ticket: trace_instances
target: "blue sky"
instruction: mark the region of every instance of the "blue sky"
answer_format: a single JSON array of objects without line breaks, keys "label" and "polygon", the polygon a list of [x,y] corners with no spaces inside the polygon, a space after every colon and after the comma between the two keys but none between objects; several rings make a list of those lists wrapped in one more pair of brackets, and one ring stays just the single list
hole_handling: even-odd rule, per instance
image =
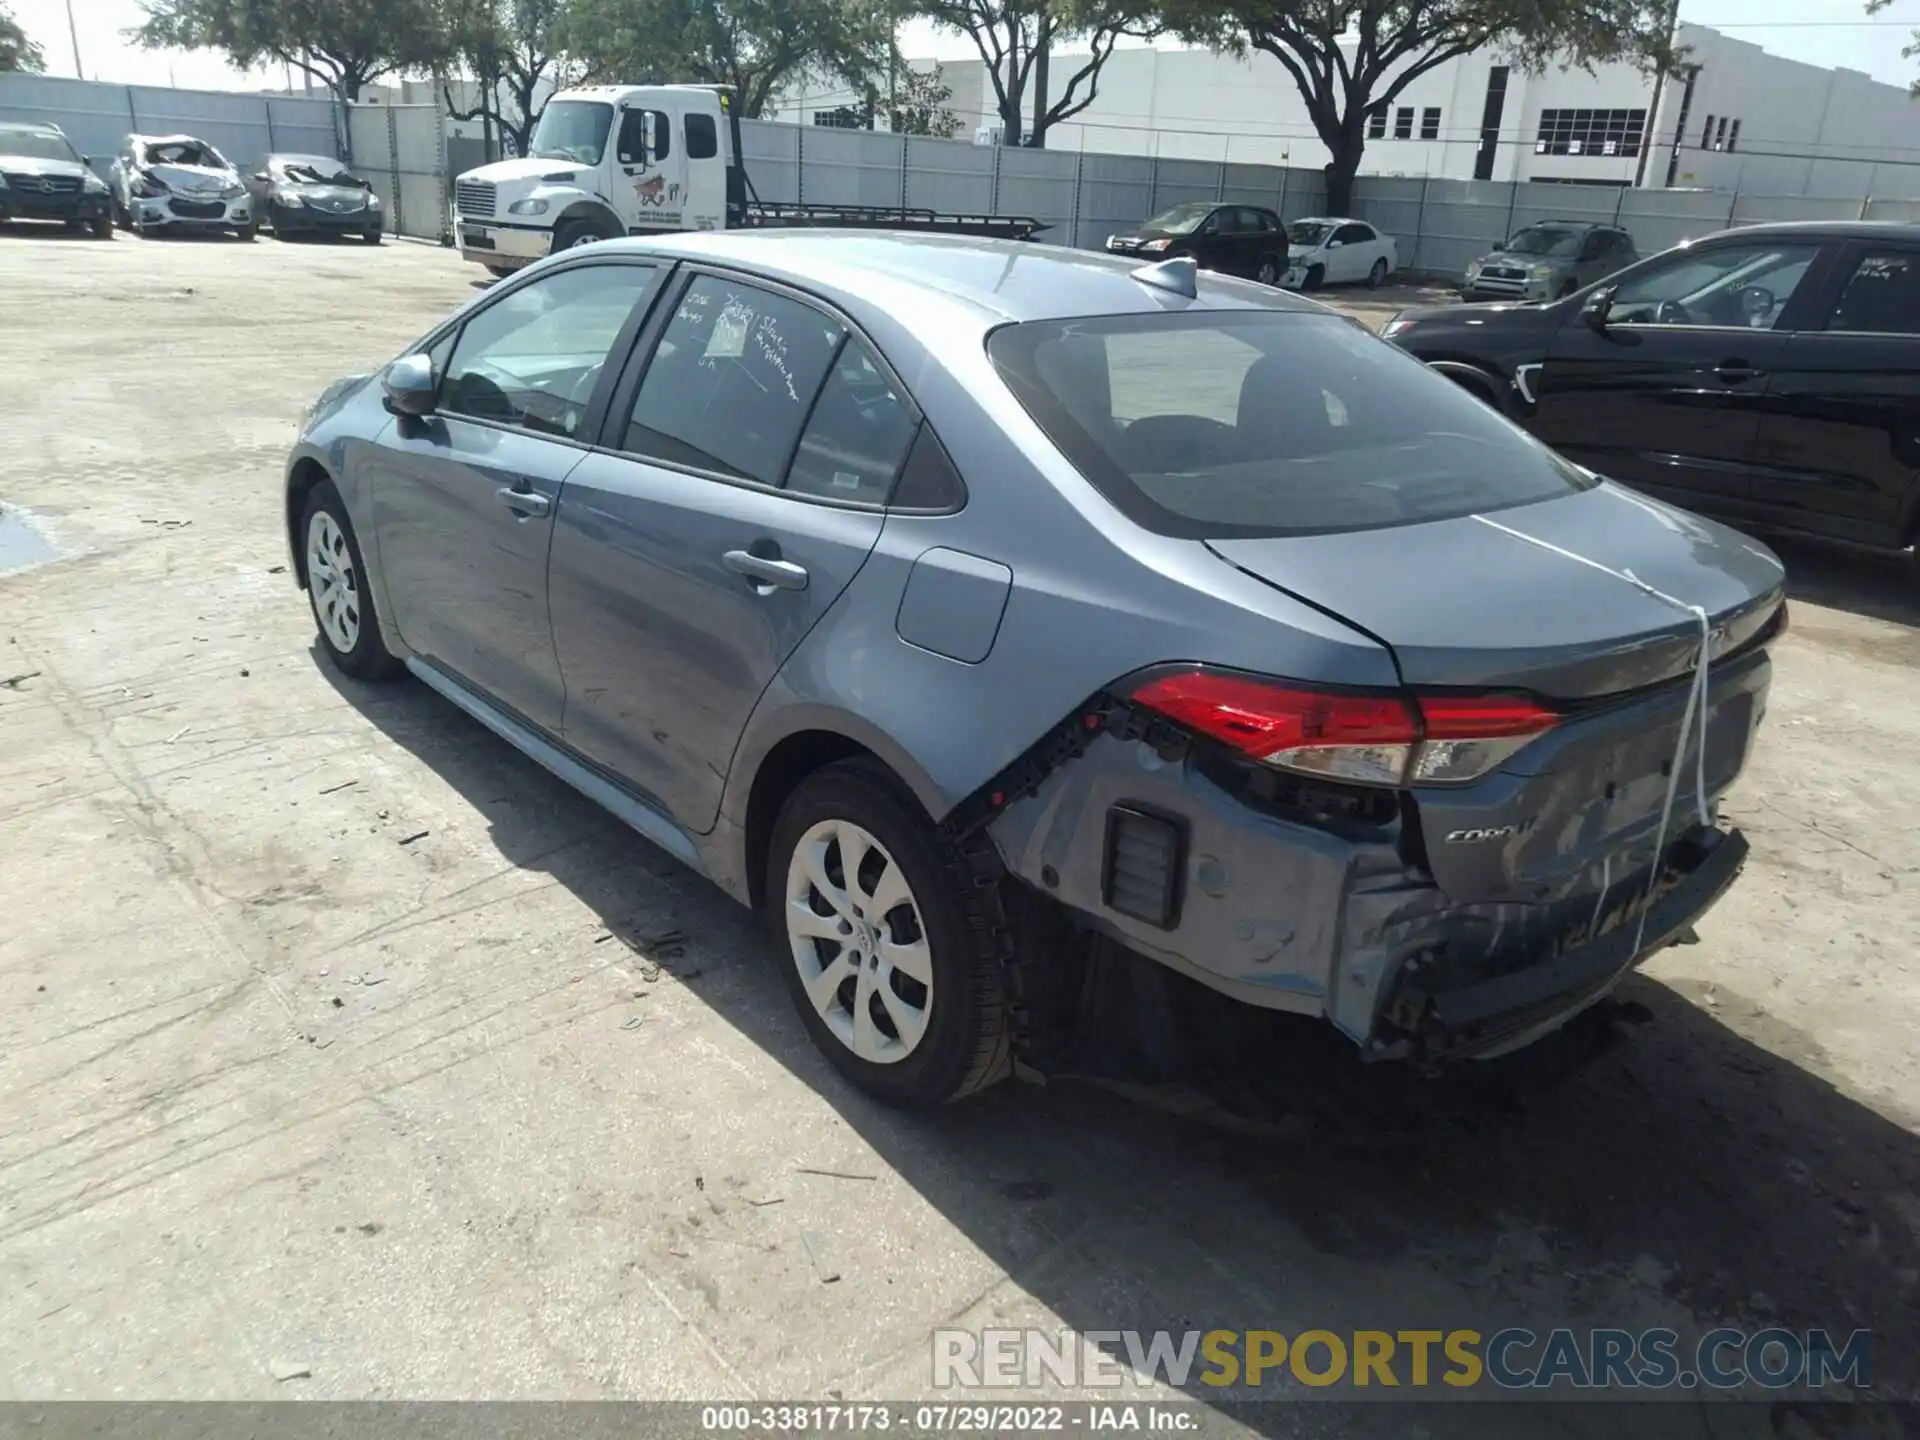
[{"label": "blue sky", "polygon": [[[1844,66],[1892,83],[1906,83],[1920,73],[1920,58],[1904,60],[1899,53],[1913,28],[1920,28],[1920,0],[1899,0],[1871,20],[1863,14],[1861,0],[1681,0],[1682,19],[1715,26],[1773,52],[1823,66]],[[139,0],[70,0],[80,27],[81,60],[88,78],[200,88],[249,88],[286,83],[278,73],[238,76],[213,53],[146,53],[122,40],[120,32],[141,20]],[[73,75],[74,59],[68,24],[68,0],[6,0],[28,33],[47,53],[49,73]],[[917,23],[902,38],[909,56],[967,57],[974,53],[965,37],[942,36]]]}]

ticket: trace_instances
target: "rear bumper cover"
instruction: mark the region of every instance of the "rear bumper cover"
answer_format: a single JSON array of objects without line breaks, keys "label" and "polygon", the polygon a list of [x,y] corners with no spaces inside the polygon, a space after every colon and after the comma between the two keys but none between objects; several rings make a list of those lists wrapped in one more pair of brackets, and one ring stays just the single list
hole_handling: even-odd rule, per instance
[{"label": "rear bumper cover", "polygon": [[1670,875],[1676,876],[1639,919],[1622,917],[1613,929],[1590,942],[1502,976],[1463,985],[1428,987],[1418,966],[1405,969],[1387,1012],[1405,1030],[1407,1046],[1428,1060],[1466,1059],[1491,1054],[1561,1023],[1599,999],[1649,956],[1670,944],[1723,895],[1739,875],[1750,849],[1741,831],[1694,830],[1670,848]]}]

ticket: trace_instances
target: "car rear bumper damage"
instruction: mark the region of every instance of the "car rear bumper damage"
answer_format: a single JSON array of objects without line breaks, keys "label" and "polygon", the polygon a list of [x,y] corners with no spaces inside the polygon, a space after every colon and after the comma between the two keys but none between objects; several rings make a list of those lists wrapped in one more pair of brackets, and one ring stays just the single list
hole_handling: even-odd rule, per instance
[{"label": "car rear bumper damage", "polygon": [[[1689,799],[1679,800],[1652,885],[1660,829],[1656,812],[1614,834],[1605,854],[1583,855],[1549,886],[1530,884],[1527,898],[1461,902],[1436,883],[1410,803],[1397,792],[1270,782],[1262,767],[1220,766],[1205,752],[1109,721],[1029,787],[1019,784],[987,829],[1008,871],[1061,906],[1072,923],[1246,1005],[1324,1017],[1347,1035],[1367,1060],[1450,1061],[1490,1056],[1543,1035],[1598,1000],[1650,954],[1679,937],[1733,883],[1748,850],[1743,836],[1693,824]],[[1725,771],[1710,784],[1716,797],[1734,778]]]}]

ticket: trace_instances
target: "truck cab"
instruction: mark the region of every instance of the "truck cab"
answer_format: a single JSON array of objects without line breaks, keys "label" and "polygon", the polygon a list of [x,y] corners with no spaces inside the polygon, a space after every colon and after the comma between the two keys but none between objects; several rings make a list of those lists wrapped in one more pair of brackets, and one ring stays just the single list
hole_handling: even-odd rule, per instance
[{"label": "truck cab", "polygon": [[454,187],[455,234],[463,257],[502,275],[559,250],[634,234],[726,228],[730,176],[737,162],[725,90],[699,85],[613,85],[565,90],[548,101],[525,157],[504,160],[460,174]]}]

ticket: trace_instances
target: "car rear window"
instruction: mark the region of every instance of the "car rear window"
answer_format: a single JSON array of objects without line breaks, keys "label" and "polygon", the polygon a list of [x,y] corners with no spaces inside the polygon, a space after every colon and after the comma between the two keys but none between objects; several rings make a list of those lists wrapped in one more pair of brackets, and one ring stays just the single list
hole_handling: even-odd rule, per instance
[{"label": "car rear window", "polygon": [[1022,323],[995,330],[987,343],[991,359],[1025,409],[1080,472],[1132,520],[1162,533],[1200,539],[1324,533],[1420,523],[1525,504],[1589,488],[1593,481],[1449,380],[1343,318],[1328,314],[1262,311],[1202,311]]}]

